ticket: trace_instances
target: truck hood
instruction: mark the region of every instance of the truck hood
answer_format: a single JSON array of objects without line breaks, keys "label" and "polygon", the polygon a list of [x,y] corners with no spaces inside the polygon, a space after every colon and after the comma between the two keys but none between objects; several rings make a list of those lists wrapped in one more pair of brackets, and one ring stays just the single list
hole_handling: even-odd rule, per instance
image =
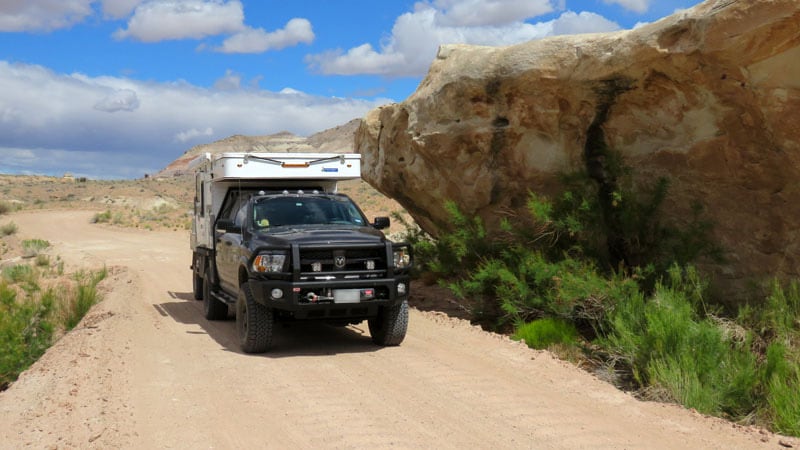
[{"label": "truck hood", "polygon": [[261,232],[254,234],[253,238],[259,245],[276,246],[280,247],[292,244],[329,244],[376,243],[385,242],[385,237],[382,232],[371,227],[339,226],[313,226],[301,227],[287,226],[285,227],[277,227],[267,232]]}]

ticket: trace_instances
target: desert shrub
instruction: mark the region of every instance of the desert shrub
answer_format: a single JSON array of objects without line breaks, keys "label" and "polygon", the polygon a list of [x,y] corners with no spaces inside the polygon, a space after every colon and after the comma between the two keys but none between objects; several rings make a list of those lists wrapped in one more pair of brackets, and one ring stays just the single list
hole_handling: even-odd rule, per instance
[{"label": "desert shrub", "polygon": [[75,285],[67,287],[17,291],[12,284],[31,282],[30,279],[36,280],[36,272],[29,266],[21,265],[12,270],[3,269],[4,278],[0,280],[0,391],[4,388],[35,361],[53,344],[54,340],[61,331],[72,329],[99,298],[96,286],[107,274],[105,269],[95,272],[81,272],[75,275]]},{"label": "desert shrub", "polygon": [[6,201],[0,201],[0,215],[6,214],[13,211],[13,205],[10,203]]},{"label": "desert shrub", "polygon": [[92,223],[109,223],[111,220],[112,214],[110,210],[106,210],[106,211],[94,214],[94,215],[90,221]]},{"label": "desert shrub", "polygon": [[634,183],[631,169],[614,157],[615,162],[608,167],[616,181],[613,191],[599,193],[597,185],[583,172],[561,175],[565,190],[553,200],[532,194],[528,207],[536,221],[548,225],[554,237],[554,252],[550,256],[567,251],[580,254],[595,261],[599,266],[617,270],[621,267],[631,270],[647,268],[642,284],[651,289],[656,282],[674,263],[683,266],[704,258],[719,261],[723,259],[723,251],[712,237],[713,223],[704,216],[704,209],[699,202],[688,206],[691,212],[682,224],[666,221],[661,211],[669,192],[669,180],[665,178]]},{"label": "desert shrub", "polygon": [[579,338],[577,329],[571,322],[560,319],[548,317],[523,324],[517,327],[512,339],[524,341],[529,346],[536,349],[546,349],[555,344],[576,345]]},{"label": "desert shrub", "polygon": [[37,278],[36,274],[33,268],[26,264],[19,264],[6,267],[2,271],[3,278],[12,283],[17,284],[27,282],[34,282]]},{"label": "desert shrub", "polygon": [[126,221],[124,212],[118,211],[114,213],[113,214],[111,218],[111,223],[114,225],[122,225]]},{"label": "desert shrub", "polygon": [[554,316],[572,320],[589,326],[593,329],[601,326],[607,310],[637,291],[638,287],[631,278],[622,276],[602,276],[591,262],[567,257],[560,261],[549,262],[541,252],[520,246],[509,249],[500,256],[486,261],[479,266],[469,275],[450,284],[451,289],[460,297],[472,299],[477,302],[475,312],[477,320],[490,324],[494,319],[501,328],[511,322],[527,321],[535,317]]},{"label": "desert shrub", "polygon": [[41,267],[49,267],[50,263],[50,259],[47,255],[41,254],[40,254],[36,256],[35,262],[36,266]]},{"label": "desert shrub", "polygon": [[770,282],[769,291],[766,301],[757,307],[747,305],[740,310],[739,320],[754,330],[766,340],[779,342],[790,347],[800,348],[800,283],[796,280],[791,281],[784,287],[777,279]]},{"label": "desert shrub", "polygon": [[164,215],[169,213],[175,210],[175,207],[167,203],[162,203],[152,208],[152,212],[157,215]]},{"label": "desert shrub", "polygon": [[98,302],[99,296],[96,287],[98,283],[104,279],[107,275],[107,269],[96,272],[78,272],[74,277],[77,282],[76,290],[72,296],[68,300],[64,302],[66,306],[66,312],[63,323],[67,330],[75,327],[94,304]]},{"label": "desert shrub", "polygon": [[54,298],[52,294],[45,295],[38,299],[27,297],[21,300],[17,299],[17,293],[5,283],[0,281],[0,390],[16,379],[20,373],[38,359],[51,344],[54,330],[53,324],[48,320],[52,312],[54,304]]},{"label": "desert shrub", "polygon": [[787,349],[783,344],[773,343],[768,347],[766,355],[766,364],[764,370],[764,378],[766,389],[767,414],[773,423],[776,431],[789,435],[800,436],[800,365],[796,361],[791,361],[787,354]]},{"label": "desert shrub", "polygon": [[36,256],[45,249],[49,248],[51,244],[48,241],[40,239],[28,239],[22,241],[23,252],[25,257],[32,257]]},{"label": "desert shrub", "polygon": [[422,243],[419,250],[432,256],[426,263],[431,271],[442,277],[450,277],[463,275],[490,257],[497,254],[501,249],[501,244],[499,240],[488,236],[481,219],[477,217],[471,218],[462,213],[454,202],[448,201],[443,205],[450,217],[451,231],[444,233],[437,239]]},{"label": "desert shrub", "polygon": [[18,230],[18,229],[17,225],[13,222],[9,222],[0,226],[0,237],[5,236],[7,236],[15,234]]},{"label": "desert shrub", "polygon": [[732,340],[715,321],[699,312],[698,307],[703,308],[703,286],[694,270],[684,271],[674,265],[667,282],[658,284],[652,296],[646,299],[643,295],[631,297],[630,301],[620,303],[610,315],[607,329],[609,334],[602,344],[628,364],[640,386],[650,386],[667,398],[707,414],[732,417],[742,417],[756,408],[756,390],[759,380],[757,358],[749,350],[750,340],[746,335],[743,340]]},{"label": "desert shrub", "polygon": [[746,305],[739,310],[738,321],[757,334],[766,350],[763,356],[765,362],[762,369],[761,380],[765,402],[762,406],[761,415],[774,425],[774,429],[782,433],[800,436],[800,283],[794,280],[785,285],[774,279],[770,285],[765,301],[757,307]]}]

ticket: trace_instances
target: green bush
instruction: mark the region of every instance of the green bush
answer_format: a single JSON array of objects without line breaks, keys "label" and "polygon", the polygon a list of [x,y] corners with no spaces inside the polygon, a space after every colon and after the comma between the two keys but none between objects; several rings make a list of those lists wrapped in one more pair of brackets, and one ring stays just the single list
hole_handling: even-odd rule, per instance
[{"label": "green bush", "polygon": [[[99,299],[96,286],[107,274],[106,270],[88,273],[80,273],[76,275],[77,286],[73,289],[60,289],[32,290],[24,288],[25,283],[36,283],[38,276],[32,267],[24,265],[4,269],[3,278],[0,282],[0,391],[16,379],[19,374],[39,358],[53,343],[58,331],[72,329],[95,302]],[[10,283],[22,283],[24,296],[20,297],[17,290]]]},{"label": "green bush", "polygon": [[35,264],[39,267],[49,267],[50,263],[50,259],[47,255],[41,254],[40,254],[36,256]]},{"label": "green bush", "polygon": [[761,378],[766,404],[762,406],[763,413],[779,432],[800,437],[800,285],[795,279],[784,286],[777,280],[773,280],[769,287],[769,292],[764,303],[756,307],[748,305],[740,309],[738,319],[743,324],[754,331],[767,346]]},{"label": "green bush", "polygon": [[501,327],[511,322],[527,321],[532,318],[548,315],[570,319],[595,328],[601,326],[607,311],[620,301],[637,292],[638,286],[632,278],[621,275],[603,275],[587,260],[564,256],[562,260],[552,261],[541,251],[530,245],[506,245],[504,250],[493,255],[488,255],[486,259],[462,278],[450,283],[450,287],[458,296],[476,301],[474,312],[479,321],[489,324],[493,323]]},{"label": "green bush", "polygon": [[7,236],[15,234],[18,230],[17,226],[14,222],[10,222],[0,226],[0,237],[5,236]]},{"label": "green bush", "polygon": [[800,364],[787,355],[787,347],[780,343],[769,344],[766,354],[766,362],[763,371],[763,380],[766,391],[766,414],[773,424],[776,431],[789,435],[800,436]]},{"label": "green bush", "polygon": [[658,284],[651,298],[645,299],[642,295],[631,297],[629,302],[620,303],[610,315],[608,327],[609,334],[604,343],[607,348],[627,363],[641,386],[652,386],[662,391],[670,399],[708,414],[732,417],[742,417],[756,408],[755,391],[758,384],[758,367],[756,358],[749,350],[749,339],[739,342],[730,338],[716,322],[699,314],[697,307],[704,305],[696,273],[692,271],[683,272],[673,267],[669,284]]},{"label": "green bush", "polygon": [[74,276],[78,284],[74,296],[67,302],[68,306],[64,321],[65,329],[71,329],[75,327],[94,304],[97,303],[99,296],[96,288],[97,284],[107,276],[107,270],[105,269],[92,273],[80,272]]},{"label": "green bush", "polygon": [[702,205],[698,203],[690,205],[691,213],[683,224],[667,222],[661,212],[669,191],[669,179],[660,178],[650,183],[642,182],[634,183],[631,169],[621,164],[617,155],[611,169],[616,180],[613,191],[600,195],[596,184],[583,171],[561,176],[565,191],[552,201],[540,196],[532,195],[528,208],[539,222],[546,220],[556,238],[555,252],[573,251],[592,259],[600,266],[616,269],[621,267],[631,270],[648,268],[643,284],[649,289],[673,264],[684,266],[701,258],[722,261],[723,250],[712,238],[713,223],[705,217]]},{"label": "green bush", "polygon": [[27,298],[20,300],[16,299],[16,292],[4,283],[0,281],[0,389],[6,386],[31,364],[37,360],[51,344],[54,328],[49,319],[53,310],[54,303],[52,295],[46,295],[38,300]]},{"label": "green bush", "polygon": [[30,239],[22,241],[23,252],[25,257],[32,257],[36,256],[45,249],[49,248],[51,244],[48,241],[40,239]]},{"label": "green bush", "polygon": [[106,210],[106,211],[100,213],[96,213],[89,222],[93,223],[108,223],[110,222],[112,218],[112,214],[110,210]]},{"label": "green bush", "polygon": [[577,345],[579,338],[578,331],[572,323],[561,319],[553,318],[544,318],[523,324],[517,328],[512,339],[524,341],[529,346],[536,349],[546,349],[555,344],[562,344],[570,346]]},{"label": "green bush", "polygon": [[31,281],[35,281],[37,277],[32,267],[25,264],[19,264],[6,267],[2,270],[3,277],[12,283],[21,283]]},{"label": "green bush", "polygon": [[[394,212],[391,218],[405,229],[397,238],[392,240],[408,242],[412,245],[414,252],[414,258],[413,275],[417,276],[422,273],[433,272],[436,268],[438,263],[437,246],[437,241],[418,226],[410,224],[401,214]],[[191,225],[190,220],[185,223]]]}]

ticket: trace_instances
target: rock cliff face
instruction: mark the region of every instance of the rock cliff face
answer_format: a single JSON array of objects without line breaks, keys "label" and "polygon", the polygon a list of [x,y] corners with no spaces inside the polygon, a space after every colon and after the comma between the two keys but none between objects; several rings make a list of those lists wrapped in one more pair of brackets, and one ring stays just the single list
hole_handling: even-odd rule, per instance
[{"label": "rock cliff face", "polygon": [[445,199],[453,200],[467,213],[480,215],[491,225],[500,209],[523,210],[529,191],[551,194],[559,192],[558,174],[604,164],[603,144],[621,154],[640,181],[665,175],[671,182],[666,215],[676,221],[685,219],[693,201],[699,201],[715,224],[715,237],[728,253],[726,266],[717,268],[723,279],[742,280],[767,274],[797,276],[800,271],[800,75],[800,4],[795,0],[710,0],[693,8],[635,30],[607,34],[555,37],[507,47],[443,46],[418,90],[404,102],[370,111],[356,134],[356,148],[363,156],[363,177],[384,193],[399,200],[424,228],[436,234],[449,220],[440,206]]}]

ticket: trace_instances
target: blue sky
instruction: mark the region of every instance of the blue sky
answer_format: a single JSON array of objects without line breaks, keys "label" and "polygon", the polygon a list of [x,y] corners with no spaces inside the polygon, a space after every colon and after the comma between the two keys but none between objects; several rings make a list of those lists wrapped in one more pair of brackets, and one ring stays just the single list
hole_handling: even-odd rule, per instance
[{"label": "blue sky", "polygon": [[405,99],[416,89],[441,43],[508,45],[552,35],[630,29],[700,3],[696,0],[279,0],[0,0],[0,173],[61,175],[66,172],[93,178],[138,178],[158,171],[193,146],[236,134],[263,135],[286,131],[304,136],[345,123],[380,105]]}]

